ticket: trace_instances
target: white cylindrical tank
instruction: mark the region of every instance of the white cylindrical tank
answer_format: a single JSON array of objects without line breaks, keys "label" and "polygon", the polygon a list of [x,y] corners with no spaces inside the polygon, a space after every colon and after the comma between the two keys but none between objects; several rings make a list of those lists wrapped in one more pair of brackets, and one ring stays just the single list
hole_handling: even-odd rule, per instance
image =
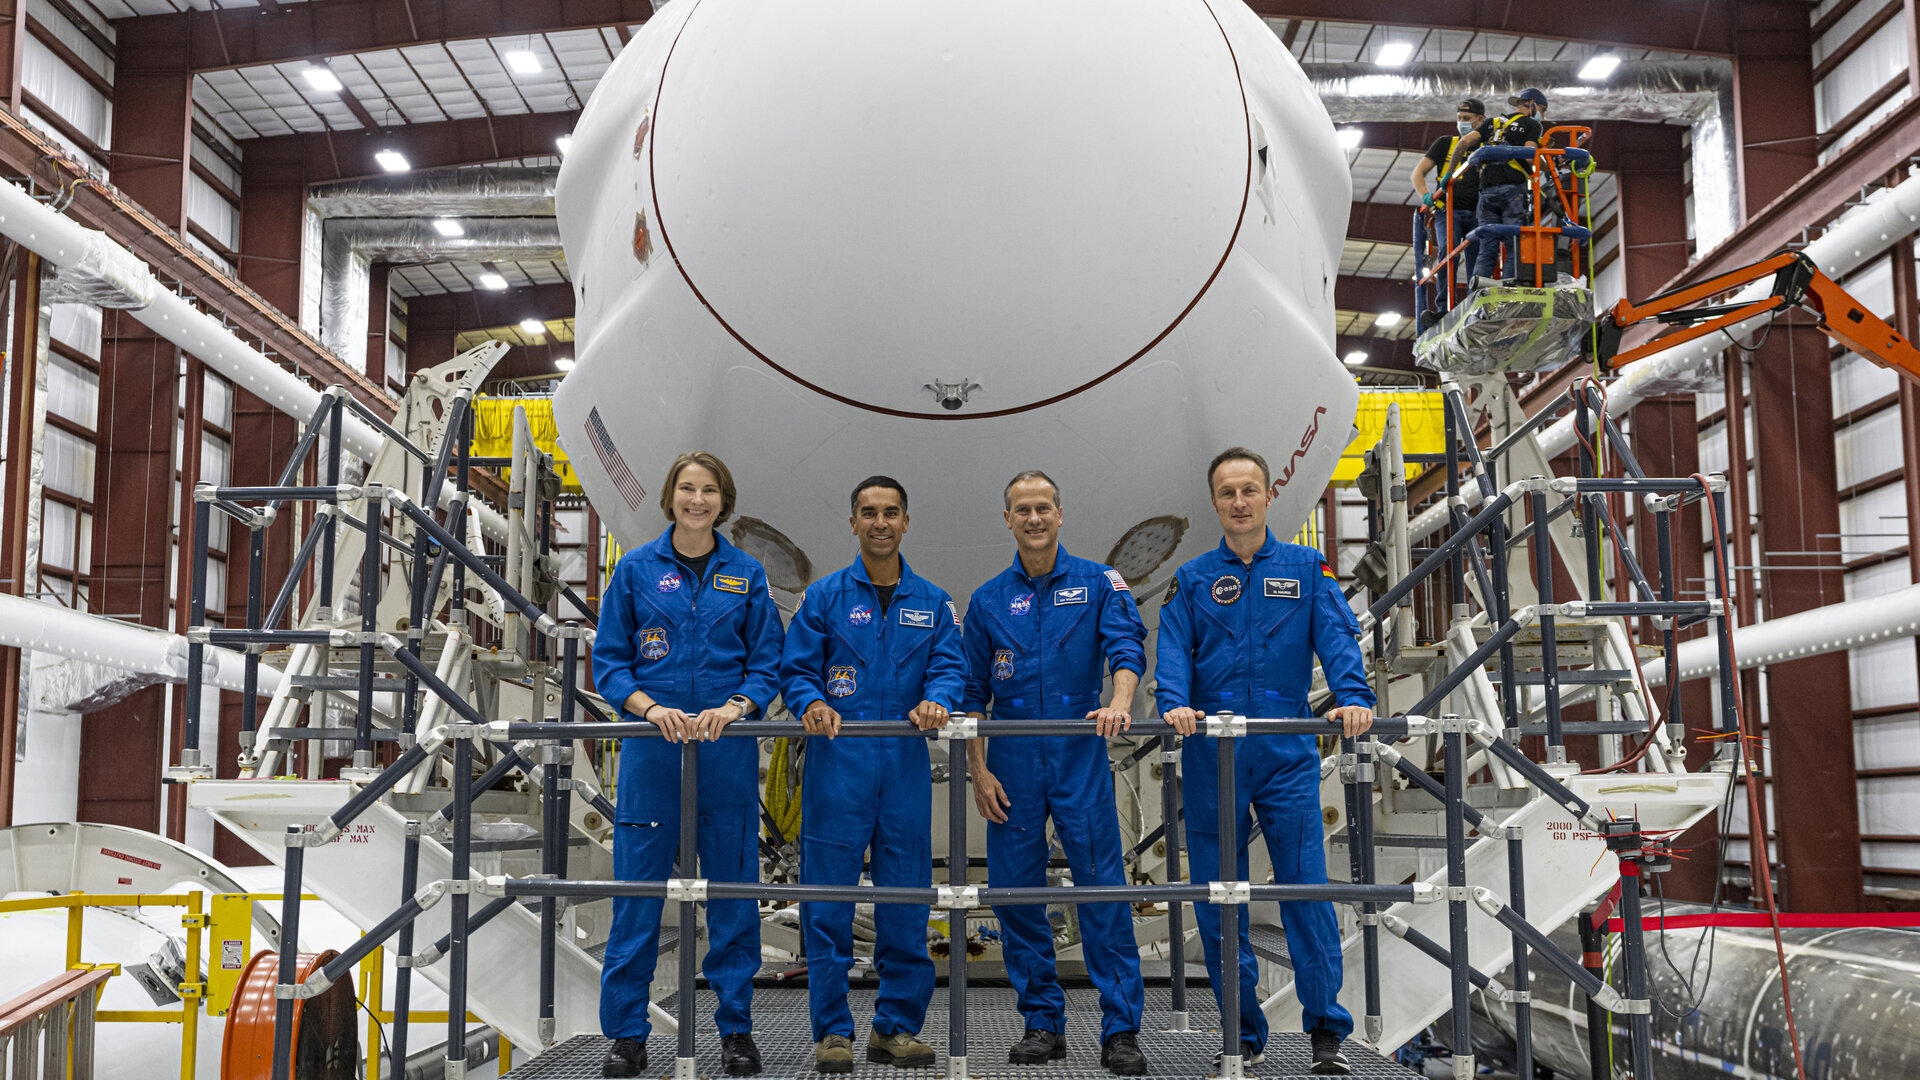
[{"label": "white cylindrical tank", "polygon": [[697,446],[720,454],[740,483],[735,539],[766,563],[773,583],[791,589],[852,559],[847,503],[854,482],[874,473],[898,477],[911,496],[906,559],[960,600],[1013,558],[1000,514],[1002,488],[1017,470],[1043,468],[1061,484],[1069,550],[1114,564],[1138,585],[1218,541],[1203,470],[1218,449],[1242,443],[1266,455],[1274,472],[1273,530],[1285,539],[1312,511],[1350,434],[1358,389],[1335,355],[1333,292],[1350,200],[1349,170],[1326,113],[1288,51],[1240,0],[938,0],[905,6],[877,0],[676,0],[662,9],[606,73],[578,125],[559,180],[556,208],[577,292],[577,364],[556,392],[561,441],[615,539],[632,547],[664,528],[657,488],[674,454]]}]

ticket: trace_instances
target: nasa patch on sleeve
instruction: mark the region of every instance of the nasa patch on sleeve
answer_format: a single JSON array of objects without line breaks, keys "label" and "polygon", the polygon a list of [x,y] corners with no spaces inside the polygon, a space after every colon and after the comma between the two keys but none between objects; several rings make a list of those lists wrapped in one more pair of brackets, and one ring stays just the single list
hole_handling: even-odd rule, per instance
[{"label": "nasa patch on sleeve", "polygon": [[1269,577],[1264,579],[1264,596],[1268,598],[1298,599],[1301,594],[1299,579]]}]

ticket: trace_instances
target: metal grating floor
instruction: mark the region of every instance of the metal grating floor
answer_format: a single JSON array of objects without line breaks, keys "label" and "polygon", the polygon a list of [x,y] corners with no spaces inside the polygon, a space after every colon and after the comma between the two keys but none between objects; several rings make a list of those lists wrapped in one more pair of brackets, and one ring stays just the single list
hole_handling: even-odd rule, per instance
[{"label": "metal grating floor", "polygon": [[[1024,1031],[1011,989],[975,987],[969,990],[969,1076],[986,1080],[1088,1080],[1110,1076],[1099,1066],[1099,1003],[1094,990],[1068,987],[1067,1033],[1070,1058],[1043,1066],[1012,1067],[1005,1062],[1006,1050]],[[1153,1076],[1201,1078],[1212,1075],[1212,1057],[1219,1047],[1217,1012],[1207,986],[1189,986],[1191,1032],[1170,1032],[1163,1027],[1170,1008],[1170,990],[1159,986],[1146,989],[1146,1020],[1139,1037]],[[813,1077],[811,1028],[805,987],[757,989],[754,994],[755,1036],[763,1057],[763,1077]],[[936,989],[921,1038],[939,1050],[939,1060],[933,1069],[905,1070],[865,1062],[864,1049],[875,991],[857,986],[850,995],[856,1023],[854,1080],[929,1080],[947,1077],[945,986]],[[507,1080],[575,1080],[599,1077],[608,1041],[599,1035],[578,1035],[509,1071]],[[1303,1033],[1274,1031],[1263,1062],[1249,1071],[1264,1080],[1311,1077],[1309,1045]],[[1418,1075],[1350,1041],[1344,1049],[1353,1067],[1353,1076],[1378,1080],[1417,1080]],[[699,992],[701,1022],[697,1037],[698,1070],[701,1077],[720,1077],[717,1038],[711,1025],[712,995]],[[649,1041],[649,1078],[673,1076],[675,1038],[658,1030]]]}]

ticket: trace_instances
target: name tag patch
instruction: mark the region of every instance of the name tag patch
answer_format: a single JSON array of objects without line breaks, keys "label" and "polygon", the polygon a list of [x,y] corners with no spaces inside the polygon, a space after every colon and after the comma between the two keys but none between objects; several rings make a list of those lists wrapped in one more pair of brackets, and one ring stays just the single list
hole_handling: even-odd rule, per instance
[{"label": "name tag patch", "polygon": [[744,595],[748,590],[748,579],[721,575],[716,575],[712,578],[714,586],[717,590],[730,592]]},{"label": "name tag patch", "polygon": [[900,609],[899,624],[903,626],[930,628],[934,627],[934,612],[929,611],[906,609]]},{"label": "name tag patch", "polygon": [[1299,599],[1301,594],[1299,579],[1275,578],[1264,578],[1264,595],[1268,598]]},{"label": "name tag patch", "polygon": [[1086,603],[1088,598],[1088,589],[1083,586],[1055,590],[1053,600],[1055,607],[1061,606]]}]

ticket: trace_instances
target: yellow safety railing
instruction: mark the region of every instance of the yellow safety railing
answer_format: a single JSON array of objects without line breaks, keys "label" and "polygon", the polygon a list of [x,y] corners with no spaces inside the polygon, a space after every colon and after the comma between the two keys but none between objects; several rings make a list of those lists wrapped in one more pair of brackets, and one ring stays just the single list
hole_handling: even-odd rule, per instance
[{"label": "yellow safety railing", "polygon": [[0,914],[31,910],[66,909],[68,913],[65,963],[68,970],[89,970],[112,969],[116,975],[121,972],[118,964],[88,964],[80,958],[85,911],[92,907],[185,907],[180,924],[186,929],[185,979],[177,988],[181,1001],[178,1007],[147,1010],[100,1010],[95,1013],[95,1022],[177,1023],[182,1025],[180,1080],[193,1080],[196,1064],[199,1008],[207,987],[200,975],[201,932],[208,926],[203,910],[204,895],[196,891],[183,894],[73,894],[0,901]]},{"label": "yellow safety railing", "polygon": [[[253,904],[281,901],[281,894],[249,893],[204,894],[197,891],[179,894],[73,894],[0,901],[0,913],[65,909],[67,913],[66,970],[109,970],[121,975],[121,964],[92,964],[81,959],[85,912],[90,908],[184,907],[180,925],[186,930],[185,980],[175,988],[182,998],[179,1006],[144,1010],[99,1010],[95,1022],[182,1024],[180,1080],[194,1080],[198,1053],[198,1015],[203,1004],[208,1016],[225,1016],[230,1009],[244,967],[253,954]],[[380,1080],[385,1040],[380,1024],[392,1023],[396,1014],[384,1008],[384,949],[376,949],[359,966],[359,1001],[368,1016],[367,1080]],[[441,1011],[409,1011],[410,1023],[446,1023],[448,1013]],[[503,1065],[511,1060],[512,1046],[502,1035],[499,1052]],[[203,936],[210,946],[205,979],[201,973]],[[468,1022],[479,1023],[481,1019],[469,1013]]]}]

